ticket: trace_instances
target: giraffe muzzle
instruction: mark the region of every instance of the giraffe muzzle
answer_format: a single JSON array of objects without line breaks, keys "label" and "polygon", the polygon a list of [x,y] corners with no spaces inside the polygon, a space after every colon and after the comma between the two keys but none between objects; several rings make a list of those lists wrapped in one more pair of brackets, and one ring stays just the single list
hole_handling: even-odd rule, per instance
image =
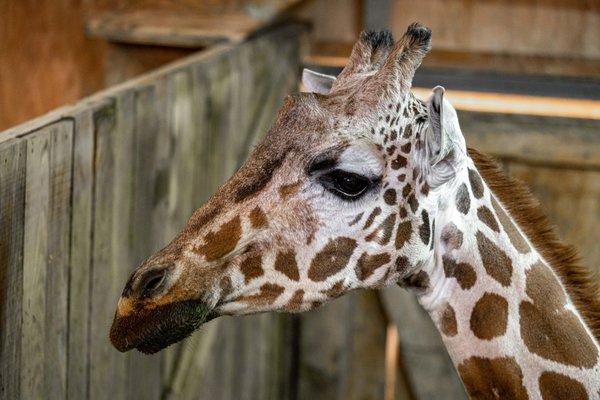
[{"label": "giraffe muzzle", "polygon": [[145,354],[153,354],[185,338],[191,334],[203,324],[217,316],[202,300],[188,300],[160,306],[148,310],[143,309],[124,316],[115,315],[109,336],[114,347],[121,352],[125,352],[135,348]]}]

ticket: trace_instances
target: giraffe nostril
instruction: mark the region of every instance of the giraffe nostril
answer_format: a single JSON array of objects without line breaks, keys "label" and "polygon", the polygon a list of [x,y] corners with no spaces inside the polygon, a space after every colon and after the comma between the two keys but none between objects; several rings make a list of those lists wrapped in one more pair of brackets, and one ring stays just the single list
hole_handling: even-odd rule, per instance
[{"label": "giraffe nostril", "polygon": [[160,266],[153,267],[143,273],[141,277],[139,278],[134,290],[138,297],[143,298],[151,297],[153,295],[159,292],[164,287],[168,273],[170,269],[168,265],[162,265]]}]

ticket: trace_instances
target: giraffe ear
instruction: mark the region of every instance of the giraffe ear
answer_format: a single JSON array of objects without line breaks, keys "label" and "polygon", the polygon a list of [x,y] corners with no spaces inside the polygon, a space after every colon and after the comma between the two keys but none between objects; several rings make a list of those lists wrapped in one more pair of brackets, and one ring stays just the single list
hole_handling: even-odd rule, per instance
[{"label": "giraffe ear", "polygon": [[435,187],[447,182],[455,176],[460,165],[466,158],[466,148],[465,141],[460,128],[456,111],[450,103],[444,98],[445,90],[442,86],[436,86],[433,90],[428,102],[429,120],[429,127],[426,133],[425,148],[425,155],[427,159],[427,164],[429,180],[429,186]]},{"label": "giraffe ear", "polygon": [[325,95],[330,93],[333,84],[337,79],[333,76],[332,76],[316,72],[305,68],[302,74],[302,82],[306,90],[306,91]]}]

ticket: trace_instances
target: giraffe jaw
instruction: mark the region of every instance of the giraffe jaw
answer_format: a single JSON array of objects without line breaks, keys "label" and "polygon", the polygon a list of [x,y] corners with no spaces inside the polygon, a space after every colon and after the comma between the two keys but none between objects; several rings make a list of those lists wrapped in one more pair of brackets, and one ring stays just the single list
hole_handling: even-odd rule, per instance
[{"label": "giraffe jaw", "polygon": [[116,315],[110,331],[110,339],[114,347],[121,352],[125,352],[134,348],[145,354],[153,354],[185,338],[191,334],[203,324],[219,316],[211,310],[205,303],[199,300],[188,300],[157,307],[149,310],[142,310],[123,317]]}]

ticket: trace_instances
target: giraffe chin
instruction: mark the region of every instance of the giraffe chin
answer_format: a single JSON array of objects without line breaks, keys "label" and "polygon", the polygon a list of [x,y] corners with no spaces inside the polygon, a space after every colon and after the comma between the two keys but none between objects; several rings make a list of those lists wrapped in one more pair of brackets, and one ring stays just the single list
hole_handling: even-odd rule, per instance
[{"label": "giraffe chin", "polygon": [[187,337],[203,324],[219,316],[210,310],[205,303],[199,300],[189,300],[161,306],[148,310],[143,309],[126,316],[115,316],[110,332],[110,339],[114,347],[121,352],[125,352],[135,348],[145,354],[153,354]]}]

